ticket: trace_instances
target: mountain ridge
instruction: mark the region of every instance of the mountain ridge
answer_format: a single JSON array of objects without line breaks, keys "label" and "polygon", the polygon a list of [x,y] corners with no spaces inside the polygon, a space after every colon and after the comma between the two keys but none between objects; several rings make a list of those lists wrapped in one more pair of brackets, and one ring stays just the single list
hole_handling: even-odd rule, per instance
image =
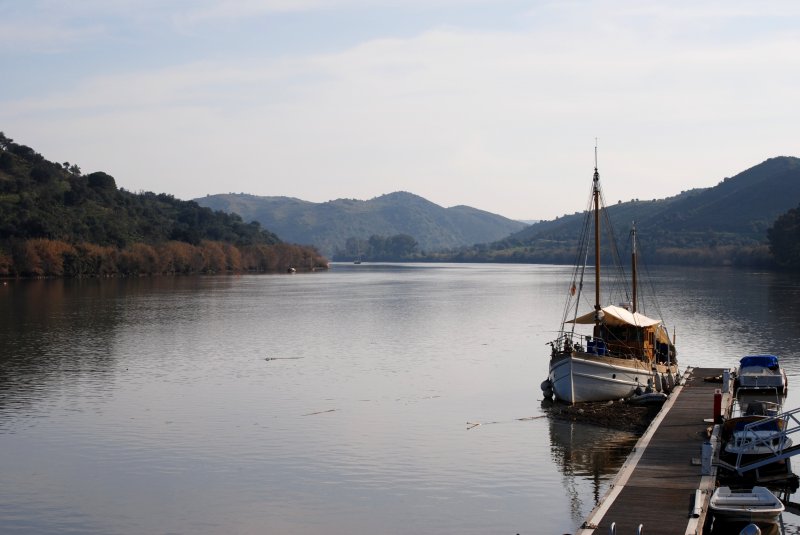
[{"label": "mountain ridge", "polygon": [[[659,263],[715,263],[714,255],[724,264],[768,264],[767,231],[779,217],[800,204],[800,158],[788,156],[770,158],[731,177],[724,178],[716,186],[687,190],[668,198],[622,202],[607,207],[608,217],[614,230],[629,229],[632,221],[636,224],[637,234],[650,250],[652,261]],[[542,262],[571,262],[586,214],[586,210],[533,224],[499,241],[454,253],[453,260]],[[615,240],[622,242],[618,233]]]},{"label": "mountain ridge", "polygon": [[208,195],[193,200],[202,206],[237,214],[247,221],[256,221],[289,242],[315,245],[323,254],[329,255],[345,249],[347,238],[367,239],[372,235],[387,236],[405,234],[413,237],[422,251],[446,249],[497,240],[525,227],[525,224],[487,211],[463,205],[445,208],[416,194],[405,191],[396,191],[365,200],[342,198],[316,203],[291,197],[259,196],[245,193]]}]

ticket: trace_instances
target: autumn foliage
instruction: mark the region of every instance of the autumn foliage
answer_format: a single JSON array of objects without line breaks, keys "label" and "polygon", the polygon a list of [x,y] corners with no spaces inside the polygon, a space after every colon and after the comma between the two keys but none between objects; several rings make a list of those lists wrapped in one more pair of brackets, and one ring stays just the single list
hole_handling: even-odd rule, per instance
[{"label": "autumn foliage", "polygon": [[258,272],[281,272],[293,268],[302,271],[309,271],[326,266],[327,261],[312,248],[284,243],[238,246],[222,242],[203,240],[196,246],[185,242],[171,241],[156,245],[137,243],[123,249],[86,243],[74,245],[62,241],[38,238],[13,243],[10,252],[0,251],[0,276],[42,277],[79,276],[132,276],[170,274],[204,274]]}]

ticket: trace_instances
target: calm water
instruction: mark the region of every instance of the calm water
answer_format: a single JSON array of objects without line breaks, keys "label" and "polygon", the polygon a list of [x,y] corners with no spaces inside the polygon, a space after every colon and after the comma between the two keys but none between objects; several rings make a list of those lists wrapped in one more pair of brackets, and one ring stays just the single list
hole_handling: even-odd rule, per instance
[{"label": "calm water", "polygon": [[[550,266],[447,265],[361,265],[337,265],[331,272],[305,275],[12,282],[0,288],[0,531],[4,533],[294,533],[300,534],[399,533],[564,533],[574,531],[606,489],[636,438],[626,433],[551,421],[542,414],[539,386],[547,372],[547,343],[559,321],[570,268]],[[800,372],[800,281],[783,275],[735,270],[666,269],[653,271],[665,318],[674,318],[682,365],[733,366],[743,353],[779,353],[795,386]],[[800,533],[800,518],[786,514],[787,533]],[[791,389],[787,406],[800,406]]]}]

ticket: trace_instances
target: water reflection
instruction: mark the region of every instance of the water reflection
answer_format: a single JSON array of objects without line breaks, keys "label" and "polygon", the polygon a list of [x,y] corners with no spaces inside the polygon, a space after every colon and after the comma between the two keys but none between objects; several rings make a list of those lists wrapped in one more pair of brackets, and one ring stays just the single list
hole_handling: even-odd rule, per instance
[{"label": "water reflection", "polygon": [[[143,533],[149,532],[436,533],[563,533],[577,528],[606,490],[636,439],[633,434],[545,418],[465,432],[462,424],[472,418],[488,421],[531,415],[539,397],[538,384],[547,372],[546,344],[561,306],[566,268],[550,266],[361,266],[307,276],[189,277],[113,280],[11,282],[0,288],[0,506],[0,525],[22,532]],[[731,270],[665,269],[657,271],[664,318],[677,318],[681,366],[733,366],[744,353],[776,352],[794,383],[800,364],[794,340],[800,326],[800,285],[790,277]],[[787,407],[799,404],[791,387]]]},{"label": "water reflection", "polygon": [[797,340],[797,333],[800,328],[800,279],[790,274],[733,269],[685,268],[659,268],[654,271],[664,317],[676,324],[679,357],[683,366],[735,366],[741,357],[748,354],[774,353],[780,356],[787,373],[800,373],[800,344]]},{"label": "water reflection", "polygon": [[[35,413],[37,403],[70,397],[88,389],[98,396],[109,390],[121,366],[125,369],[117,350],[122,333],[141,332],[141,327],[150,323],[173,324],[181,319],[183,309],[193,315],[204,313],[192,298],[202,286],[226,286],[226,280],[195,277],[157,277],[136,279],[34,280],[13,281],[0,288],[0,378],[0,417],[0,429],[14,425],[21,416]],[[171,299],[163,300],[158,297],[170,294]]]},{"label": "water reflection", "polygon": [[785,531],[780,524],[775,523],[771,524],[758,524],[760,531],[757,532],[752,530],[744,532],[743,531],[750,524],[746,522],[733,522],[717,519],[713,519],[710,529],[707,530],[708,535],[733,535],[743,533],[758,533],[761,535],[785,535],[789,533],[797,533],[793,531]]},{"label": "water reflection", "polygon": [[788,375],[800,375],[800,339],[798,335],[800,331],[800,279],[787,273],[770,275],[768,286],[768,308],[765,323],[770,326],[769,336],[775,345],[766,347],[770,349],[762,352],[776,354],[780,357],[782,366],[786,371]]},{"label": "water reflection", "polygon": [[[562,473],[564,486],[569,499],[572,518],[577,525],[583,521],[594,506],[598,504],[610,481],[614,478],[638,439],[636,435],[629,432],[549,418],[549,426],[552,460]],[[581,487],[587,480],[591,485],[591,502]]]},{"label": "water reflection", "polygon": [[31,409],[36,402],[46,398],[51,390],[59,390],[61,385],[79,382],[89,377],[101,383],[109,379],[114,371],[113,333],[118,317],[118,309],[110,297],[118,291],[107,281],[81,281],[36,280],[32,281],[15,281],[1,288],[4,306],[0,308],[0,410],[12,418],[0,418],[0,428],[14,422],[15,418]]}]

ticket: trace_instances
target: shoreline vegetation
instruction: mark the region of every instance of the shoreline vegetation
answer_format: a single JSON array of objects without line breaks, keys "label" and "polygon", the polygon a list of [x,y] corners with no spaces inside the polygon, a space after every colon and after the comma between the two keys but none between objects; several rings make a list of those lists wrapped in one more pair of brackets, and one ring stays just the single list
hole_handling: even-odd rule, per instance
[{"label": "shoreline vegetation", "polygon": [[[478,245],[453,251],[431,252],[420,252],[416,251],[403,255],[371,254],[369,248],[366,254],[359,255],[363,262],[429,262],[521,264],[544,264],[571,265],[574,261],[575,251],[566,246],[557,249],[533,245],[494,249],[488,246]],[[698,247],[679,248],[675,247],[659,248],[648,255],[648,265],[678,265],[687,266],[780,268],[787,267],[777,262],[769,244],[757,244],[759,245]],[[333,256],[333,262],[353,262],[357,257],[353,254],[337,251]],[[382,239],[389,241],[392,237]]]},{"label": "shoreline vegetation", "polygon": [[204,240],[197,246],[184,242],[172,241],[155,245],[136,243],[122,249],[111,246],[100,246],[85,242],[73,245],[62,241],[41,238],[22,241],[11,245],[11,254],[0,251],[0,278],[97,277],[119,277],[165,275],[217,274],[226,273],[281,273],[291,269],[301,272],[309,272],[327,269],[327,260],[319,255],[313,248],[283,243],[264,245],[237,246],[223,242]]}]

